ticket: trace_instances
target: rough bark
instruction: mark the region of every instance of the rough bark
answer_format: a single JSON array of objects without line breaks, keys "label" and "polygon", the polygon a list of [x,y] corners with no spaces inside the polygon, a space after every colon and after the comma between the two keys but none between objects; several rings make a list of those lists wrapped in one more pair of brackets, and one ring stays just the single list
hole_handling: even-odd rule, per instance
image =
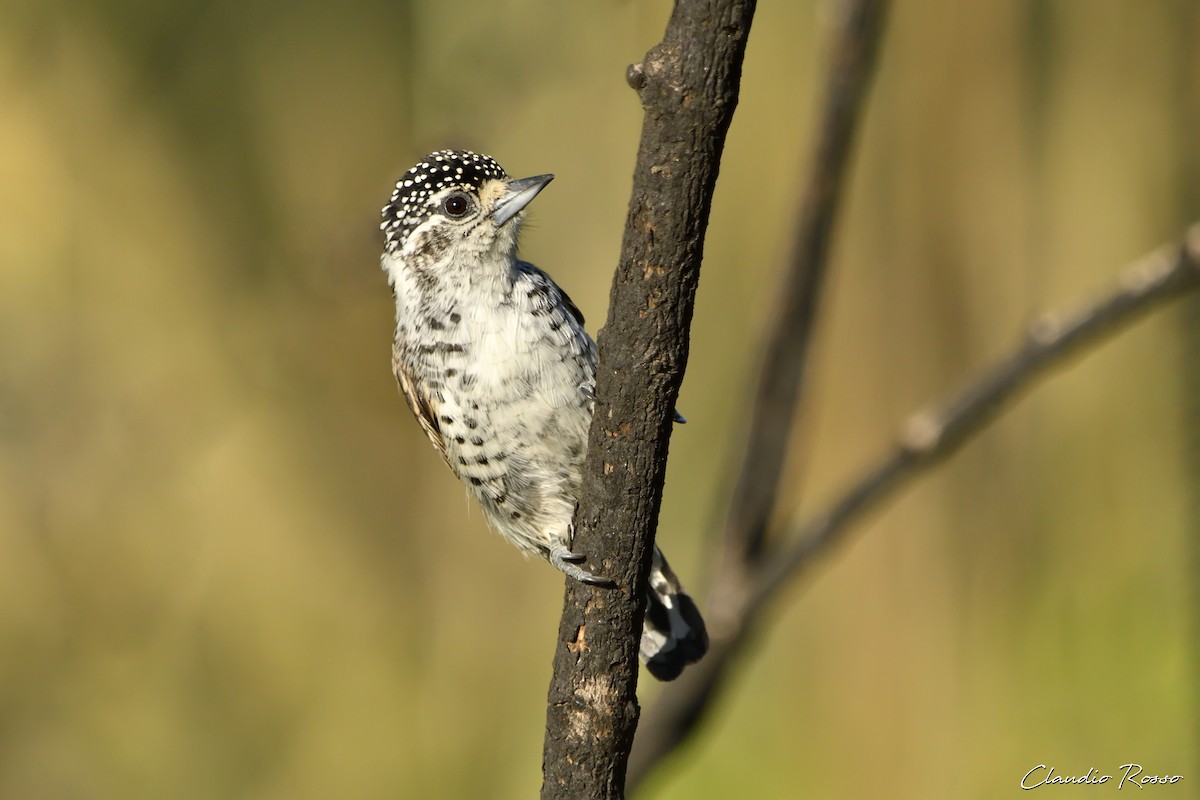
[{"label": "rough bark", "polygon": [[736,105],[744,52],[755,5],[751,0],[678,0],[663,38],[626,76],[644,106],[644,121],[620,262],[614,280],[607,322],[600,335],[596,401],[573,548],[589,557],[587,568],[614,580],[615,588],[588,587],[568,579],[548,701],[541,798],[624,798],[626,767],[639,713],[636,696],[637,654],[650,556],[660,506],[674,406],[687,361],[689,332],[707,222],[726,134]]}]

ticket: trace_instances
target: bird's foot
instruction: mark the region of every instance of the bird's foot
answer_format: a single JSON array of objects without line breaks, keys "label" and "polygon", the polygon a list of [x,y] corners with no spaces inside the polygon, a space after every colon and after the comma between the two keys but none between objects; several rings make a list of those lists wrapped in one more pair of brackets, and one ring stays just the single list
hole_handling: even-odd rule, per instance
[{"label": "bird's foot", "polygon": [[557,569],[566,575],[583,583],[603,587],[616,587],[615,583],[608,579],[600,577],[577,565],[586,559],[584,555],[573,552],[565,547],[558,546],[551,549],[547,556],[550,563]]}]

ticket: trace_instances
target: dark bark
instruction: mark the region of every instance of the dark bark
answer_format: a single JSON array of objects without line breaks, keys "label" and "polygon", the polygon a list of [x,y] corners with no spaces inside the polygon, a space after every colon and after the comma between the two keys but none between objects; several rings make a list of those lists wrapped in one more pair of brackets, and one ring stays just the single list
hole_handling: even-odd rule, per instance
[{"label": "dark bark", "polygon": [[586,567],[615,581],[616,589],[588,587],[568,579],[548,701],[542,798],[624,798],[626,767],[639,712],[636,696],[637,655],[650,555],[660,506],[674,406],[687,361],[689,332],[707,222],[726,134],[736,106],[744,52],[755,5],[752,0],[678,0],[662,41],[627,73],[644,106],[644,121],[621,257],[611,294],[608,320],[599,337],[600,354],[594,415],[573,548],[590,556]]},{"label": "dark bark", "polygon": [[[543,798],[619,797],[639,711],[635,695],[642,595],[660,500],[670,429],[669,419],[687,356],[687,337],[707,215],[723,141],[736,98],[737,84],[753,3],[677,3],[666,36],[627,77],[644,101],[646,117],[622,256],[601,346],[597,401],[575,548],[591,556],[591,569],[616,579],[618,590],[591,589],[569,581],[547,720]],[[732,674],[731,669],[770,605],[867,513],[968,442],[1025,390],[1074,355],[1091,349],[1170,299],[1200,289],[1200,227],[1192,227],[1183,245],[1153,254],[1127,270],[1117,288],[1070,315],[1043,315],[1011,355],[964,384],[964,389],[910,419],[896,445],[807,523],[772,527],[789,426],[800,399],[842,183],[882,30],[884,0],[847,0],[832,58],[816,147],[778,310],[765,347],[764,371],[756,395],[737,489],[724,528],[724,547],[710,603],[711,652],[666,690],[645,721],[627,776],[630,790],[693,733]]]}]

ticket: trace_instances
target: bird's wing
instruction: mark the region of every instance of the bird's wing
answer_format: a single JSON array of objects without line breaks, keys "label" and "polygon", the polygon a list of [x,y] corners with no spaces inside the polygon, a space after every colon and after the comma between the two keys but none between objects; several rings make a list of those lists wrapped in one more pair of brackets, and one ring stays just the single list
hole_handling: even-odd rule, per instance
[{"label": "bird's wing", "polygon": [[437,418],[437,412],[432,400],[412,378],[404,367],[398,360],[394,359],[394,371],[401,390],[409,407],[412,411],[421,427],[431,442],[442,457],[446,459],[446,449]]},{"label": "bird's wing", "polygon": [[585,325],[585,320],[581,311],[565,291],[561,287],[557,287],[561,296],[563,303],[567,310],[582,329]]},{"label": "bird's wing", "polygon": [[548,296],[552,292],[557,292],[564,307],[581,329],[585,327],[585,320],[581,311],[564,290],[545,272],[529,262],[517,261],[518,272],[524,274],[525,279]]}]

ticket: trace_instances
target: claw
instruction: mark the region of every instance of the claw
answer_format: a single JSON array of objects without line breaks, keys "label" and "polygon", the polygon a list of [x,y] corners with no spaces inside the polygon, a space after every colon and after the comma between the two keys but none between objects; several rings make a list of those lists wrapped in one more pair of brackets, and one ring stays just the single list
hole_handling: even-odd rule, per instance
[{"label": "claw", "polygon": [[604,587],[615,587],[616,585],[613,581],[596,575],[576,565],[585,560],[586,556],[573,552],[566,548],[560,546],[551,549],[547,555],[549,562],[557,569],[566,575],[583,583]]}]

